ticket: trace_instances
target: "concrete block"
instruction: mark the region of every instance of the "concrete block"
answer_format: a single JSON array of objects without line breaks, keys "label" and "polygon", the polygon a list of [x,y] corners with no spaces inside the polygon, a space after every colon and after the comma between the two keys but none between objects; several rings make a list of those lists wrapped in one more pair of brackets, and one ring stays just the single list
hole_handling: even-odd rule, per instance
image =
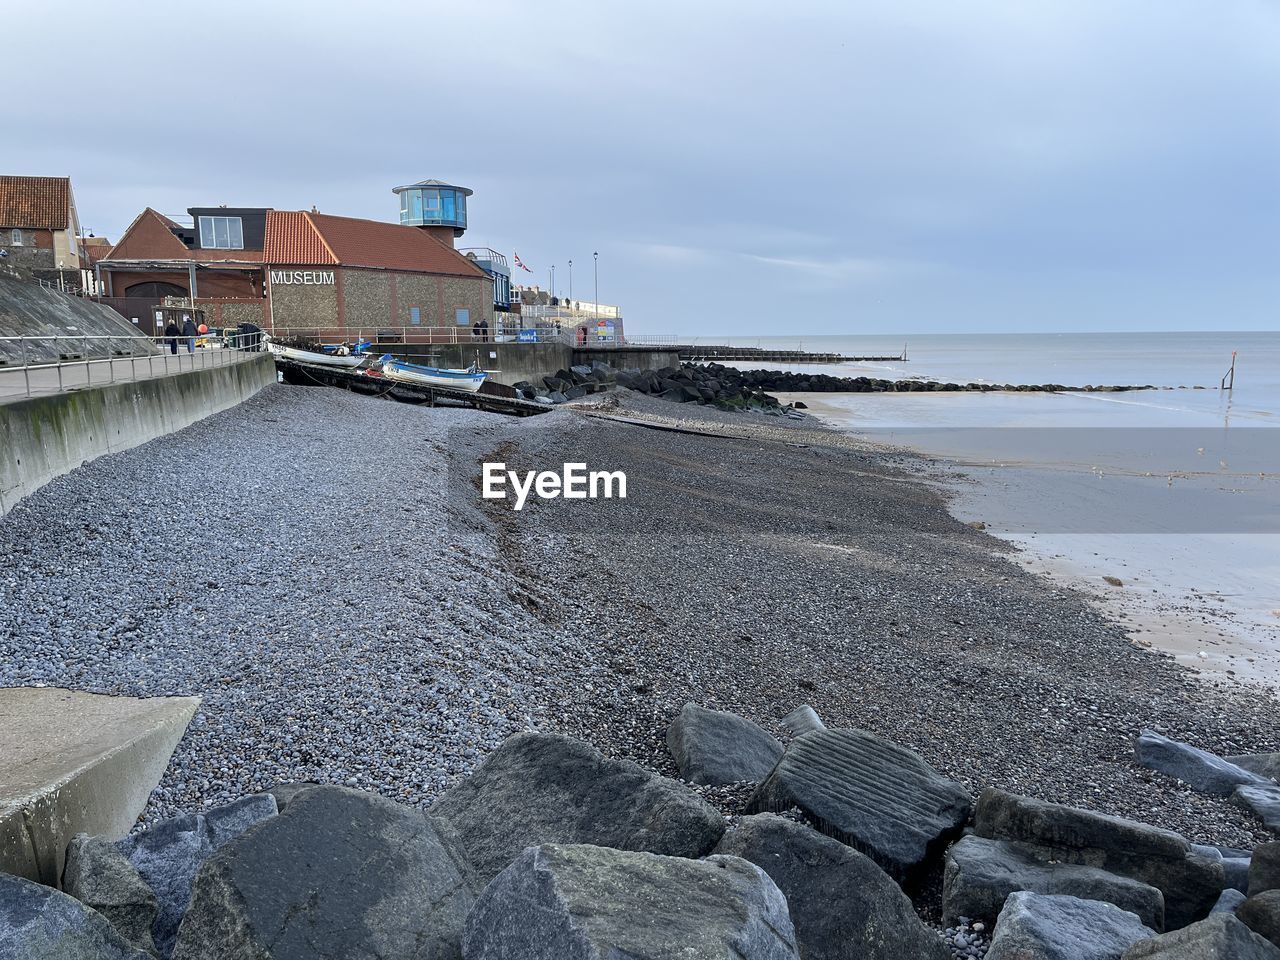
[{"label": "concrete block", "polygon": [[117,839],[128,833],[160,778],[200,701],[197,696],[143,699],[97,695],[54,688],[0,688],[0,870],[54,886],[59,885],[67,845],[77,832]]}]

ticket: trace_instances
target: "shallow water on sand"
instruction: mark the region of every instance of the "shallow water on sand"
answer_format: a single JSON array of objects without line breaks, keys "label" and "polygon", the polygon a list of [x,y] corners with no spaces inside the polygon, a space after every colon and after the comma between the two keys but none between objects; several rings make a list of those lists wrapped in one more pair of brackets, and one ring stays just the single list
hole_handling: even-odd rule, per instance
[{"label": "shallow water on sand", "polygon": [[[863,364],[797,368],[846,376],[917,376],[1019,383],[1152,383],[1170,389],[1114,394],[933,393],[875,394],[787,394],[829,423],[885,443],[940,457],[966,479],[947,478],[955,515],[1023,548],[1017,559],[1026,566],[1093,594],[1104,608],[1130,625],[1135,642],[1162,650],[1208,673],[1280,687],[1280,429],[1280,334],[1109,335],[954,338],[958,357],[933,357],[869,369]],[[1223,345],[1241,343],[1235,391],[1216,389]],[[1213,390],[1175,389],[1213,382]],[[1133,367],[1121,376],[1119,356]],[[809,338],[809,349],[830,349]]]}]

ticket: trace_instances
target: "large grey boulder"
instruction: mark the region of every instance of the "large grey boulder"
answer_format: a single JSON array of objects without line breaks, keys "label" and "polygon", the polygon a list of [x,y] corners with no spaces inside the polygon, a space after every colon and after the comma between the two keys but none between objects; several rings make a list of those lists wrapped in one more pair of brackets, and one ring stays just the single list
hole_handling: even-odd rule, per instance
[{"label": "large grey boulder", "polygon": [[1264,777],[1274,780],[1280,780],[1280,753],[1267,753],[1231,756],[1226,758],[1230,763]]},{"label": "large grey boulder", "polygon": [[62,883],[63,891],[104,916],[127,942],[136,948],[151,954],[157,954],[151,930],[159,910],[156,896],[138,872],[114,843],[104,838],[81,834],[74,837],[67,848]]},{"label": "large grey boulder", "polygon": [[1251,859],[1247,893],[1251,896],[1273,889],[1280,888],[1280,840],[1256,846]]},{"label": "large grey boulder", "polygon": [[1236,909],[1236,916],[1252,930],[1267,939],[1276,946],[1280,946],[1280,889],[1264,892],[1248,898]]},{"label": "large grey boulder", "polygon": [[1165,926],[1171,930],[1207,916],[1225,886],[1225,869],[1220,853],[1198,854],[1184,838],[1172,832],[1135,821],[1015,795],[989,787],[980,797],[975,814],[975,833],[982,837],[1034,844],[1034,855],[1043,862],[1053,861],[1097,867],[1154,886],[1164,893]]},{"label": "large grey boulder", "polygon": [[1259,784],[1266,779],[1236,765],[1215,754],[1169,738],[1146,729],[1134,741],[1135,756],[1139,764],[1183,781],[1198,791],[1221,797],[1229,797],[1241,784]]},{"label": "large grey boulder", "polygon": [[125,940],[105,918],[67,894],[27,879],[0,873],[0,956],[6,960],[151,960],[150,955],[138,950]]},{"label": "large grey boulder", "polygon": [[999,916],[986,960],[1118,960],[1129,947],[1142,940],[1156,936],[1156,932],[1143,924],[1136,915],[1108,903],[1061,895],[1045,895],[1021,890],[1009,896]]},{"label": "large grey boulder", "polygon": [[260,793],[199,814],[191,814],[160,822],[148,829],[118,841],[117,846],[152,890],[158,900],[158,912],[152,929],[155,946],[161,957],[170,957],[180,922],[191,898],[192,884],[201,865],[221,846],[258,823],[275,816],[277,808],[274,797]]},{"label": "large grey boulder", "polygon": [[463,954],[466,960],[707,960],[795,960],[799,956],[785,898],[763,870],[735,857],[715,856],[699,861],[583,845],[545,844],[526,850],[484,890],[467,920]]},{"label": "large grey boulder", "polygon": [[1232,802],[1253,812],[1269,830],[1280,834],[1280,785],[1268,781],[1264,784],[1247,784],[1237,787],[1232,796]]},{"label": "large grey boulder", "polygon": [[724,817],[680,782],[652,774],[631,762],[607,759],[591,746],[563,736],[524,732],[508,739],[472,774],[434,802],[427,814],[455,832],[471,863],[486,882],[496,876],[527,847],[545,843],[579,843],[692,858],[708,854],[724,832]]},{"label": "large grey boulder", "polygon": [[797,806],[826,833],[870,856],[896,879],[907,879],[940,853],[962,829],[971,811],[971,798],[961,785],[943,777],[912,751],[863,731],[822,729],[796,737],[767,778],[759,784],[749,803],[751,812],[780,812]]},{"label": "large grey boulder", "polygon": [[222,847],[201,866],[177,940],[173,960],[312,960],[317,957],[457,960],[463,924],[477,891],[458,852],[420,812],[369,793],[335,786],[320,786],[295,794],[282,813]]},{"label": "large grey boulder", "polygon": [[954,925],[962,916],[994,924],[1010,894],[1020,891],[1071,896],[1086,900],[1104,901],[1137,915],[1146,926],[1158,931],[1164,928],[1164,897],[1154,886],[1092,866],[1042,861],[1033,846],[1014,842],[966,836],[948,851],[943,883],[943,920],[948,925]]},{"label": "large grey boulder", "polygon": [[842,843],[822,835],[803,824],[770,814],[762,814],[743,818],[738,825],[726,833],[714,853],[739,857],[763,869],[786,897],[801,957],[805,960],[842,960],[853,955],[863,960],[945,960],[949,955],[937,934],[920,920],[908,898],[891,878],[871,860]]},{"label": "large grey boulder", "polygon": [[720,785],[744,781],[759,782],[770,772],[784,751],[782,745],[757,724],[731,713],[707,709],[687,702],[668,729],[667,744],[683,779],[699,784]]},{"label": "large grey boulder", "polygon": [[1280,960],[1280,950],[1263,938],[1249,930],[1236,916],[1228,913],[1217,913],[1204,920],[1180,929],[1134,945],[1123,956],[1122,960]]}]

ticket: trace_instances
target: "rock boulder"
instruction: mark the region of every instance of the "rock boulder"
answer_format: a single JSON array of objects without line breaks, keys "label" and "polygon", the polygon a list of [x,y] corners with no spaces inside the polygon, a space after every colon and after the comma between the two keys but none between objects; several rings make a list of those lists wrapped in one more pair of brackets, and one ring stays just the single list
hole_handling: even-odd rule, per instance
[{"label": "rock boulder", "polygon": [[1249,771],[1274,780],[1280,780],[1280,753],[1264,753],[1256,754],[1232,756],[1226,757],[1227,761]]},{"label": "rock boulder", "polygon": [[324,785],[297,793],[280,815],[218,849],[200,868],[174,950],[174,960],[221,960],[226,957],[259,960],[313,960],[316,956],[440,960],[459,957],[463,923],[478,891],[458,851],[420,812],[366,792]]},{"label": "rock boulder", "polygon": [[1164,928],[1164,897],[1154,886],[1092,866],[1042,861],[1034,845],[966,836],[948,851],[943,884],[943,920],[951,926],[962,916],[994,924],[1010,894],[1020,891],[1049,895],[1062,895],[1109,903],[1138,916],[1144,925],[1158,931]]},{"label": "rock boulder", "polygon": [[630,762],[607,759],[591,746],[562,736],[524,732],[508,739],[471,775],[434,802],[427,815],[454,830],[471,863],[486,882],[496,876],[527,847],[545,843],[587,844],[690,858],[702,857],[713,848],[724,832],[723,816],[681,783],[651,773]]},{"label": "rock boulder", "polygon": [[151,960],[150,955],[135,948],[120,935],[107,919],[69,895],[35,882],[9,874],[0,874],[0,956],[7,960]]},{"label": "rock boulder", "polygon": [[797,960],[798,954],[785,898],[763,870],[736,857],[714,856],[700,861],[584,845],[543,844],[526,850],[484,890],[467,920],[463,954],[466,960],[609,960]]},{"label": "rock boulder", "polygon": [[156,954],[152,930],[159,909],[156,896],[138,872],[113,842],[101,837],[92,837],[80,834],[68,845],[62,882],[63,891],[104,916],[127,942],[138,950]]},{"label": "rock boulder", "polygon": [[1210,914],[1226,912],[1234,914],[1247,899],[1245,894],[1233,888],[1227,888],[1222,894],[1212,909]]},{"label": "rock boulder", "polygon": [[706,709],[689,702],[682,709],[668,729],[667,743],[683,779],[699,784],[720,785],[743,781],[759,782],[767,776],[783,753],[782,745],[757,724],[732,713]]},{"label": "rock boulder", "polygon": [[179,924],[190,900],[192,885],[199,868],[217,849],[255,824],[276,815],[276,800],[269,794],[257,794],[200,814],[187,815],[163,821],[144,831],[127,837],[117,843],[118,848],[135,868],[158,899],[158,912],[152,929],[155,946],[162,957],[168,957],[172,951]]},{"label": "rock boulder", "polygon": [[1236,916],[1252,930],[1280,948],[1280,889],[1264,892],[1248,898],[1236,909]]},{"label": "rock boulder", "polygon": [[1035,845],[1033,853],[1038,860],[1092,866],[1154,886],[1163,892],[1166,927],[1173,929],[1206,917],[1226,884],[1222,855],[1200,855],[1178,834],[1135,821],[1015,795],[989,787],[980,797],[975,816],[975,832],[978,836]]},{"label": "rock boulder", "polygon": [[1251,896],[1273,889],[1280,889],[1280,840],[1256,846],[1250,864],[1247,893]]},{"label": "rock boulder", "polygon": [[1229,797],[1241,784],[1258,784],[1265,779],[1210,752],[1169,738],[1146,729],[1137,737],[1134,744],[1135,756],[1139,764],[1183,781],[1198,791],[1221,797]]},{"label": "rock boulder", "polygon": [[904,879],[916,873],[959,833],[971,812],[971,800],[962,785],[943,777],[912,751],[863,731],[823,729],[797,736],[767,778],[759,784],[749,803],[752,812],[779,812],[797,806],[830,835],[871,857],[895,878]]},{"label": "rock boulder", "polygon": [[872,861],[855,850],[798,822],[767,814],[746,817],[723,837],[715,852],[748,860],[765,871],[786,897],[801,956],[808,960],[842,960],[853,955],[863,960],[947,960],[948,954],[939,937],[919,919],[909,899],[892,879]]},{"label": "rock boulder", "polygon": [[1129,947],[1142,940],[1156,936],[1156,932],[1143,924],[1136,915],[1108,903],[1061,895],[1045,895],[1022,891],[1009,895],[999,916],[986,960],[1118,960]]},{"label": "rock boulder", "polygon": [[1152,939],[1139,942],[1124,954],[1122,960],[1280,960],[1280,950],[1263,938],[1249,930],[1237,917],[1228,913],[1217,913],[1202,921]]},{"label": "rock boulder", "polygon": [[1232,802],[1253,812],[1263,823],[1265,827],[1275,833],[1280,833],[1280,785],[1268,781],[1263,784],[1247,784],[1237,787],[1232,796]]}]

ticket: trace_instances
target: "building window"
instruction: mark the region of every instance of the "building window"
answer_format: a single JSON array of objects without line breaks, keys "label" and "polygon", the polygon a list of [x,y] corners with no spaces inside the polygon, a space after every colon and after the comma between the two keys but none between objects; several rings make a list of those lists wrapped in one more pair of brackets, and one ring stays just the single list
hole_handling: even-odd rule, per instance
[{"label": "building window", "polygon": [[456,311],[456,323],[460,326],[470,326],[469,312],[469,308],[458,308]]},{"label": "building window", "polygon": [[241,217],[201,216],[199,220],[200,246],[204,249],[244,249]]},{"label": "building window", "polygon": [[23,246],[23,233],[21,229],[15,228],[10,231],[11,246]]},{"label": "building window", "polygon": [[420,325],[421,321],[420,308],[414,305],[410,310],[410,320],[412,325]]}]

